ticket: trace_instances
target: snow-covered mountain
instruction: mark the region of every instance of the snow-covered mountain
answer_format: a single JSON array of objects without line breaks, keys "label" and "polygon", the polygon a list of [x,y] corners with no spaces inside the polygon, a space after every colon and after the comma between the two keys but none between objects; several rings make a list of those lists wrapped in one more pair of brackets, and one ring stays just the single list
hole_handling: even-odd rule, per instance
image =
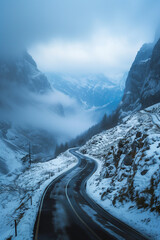
[{"label": "snow-covered mountain", "polygon": [[48,91],[52,89],[45,75],[41,73],[38,69],[36,64],[32,57],[25,51],[20,55],[14,58],[9,59],[11,60],[5,59],[0,59],[0,78],[1,82],[0,83],[1,85],[5,85],[10,83],[14,83],[15,86],[24,87],[28,89],[33,92],[39,93],[43,93]]},{"label": "snow-covered mountain", "polygon": [[126,75],[124,75],[124,76],[120,82],[116,83],[108,78],[102,74],[88,75],[79,76],[79,75],[76,76],[64,74],[48,73],[47,75],[50,82],[53,87],[58,90],[76,99],[81,105],[84,109],[95,112],[100,115],[100,117],[105,113],[109,114],[114,110],[115,110],[121,100],[123,94],[124,84],[124,83],[126,79]]},{"label": "snow-covered mountain", "polygon": [[160,103],[144,110],[142,110],[123,119],[122,123],[111,129],[94,136],[80,149],[80,152],[98,159],[99,169],[89,181],[87,187],[88,193],[100,204],[114,215],[131,224],[131,225],[149,236],[149,239],[159,239],[160,235],[159,232],[160,212],[160,157]]},{"label": "snow-covered mountain", "polygon": [[[23,54],[9,60],[4,58],[0,60],[0,149],[1,147],[0,156],[0,174],[5,174],[26,165],[28,160],[29,143],[31,143],[32,152],[35,158],[39,156],[40,148],[42,154],[47,152],[50,153],[51,146],[55,146],[55,137],[47,131],[40,127],[38,123],[39,119],[35,119],[35,111],[38,107],[39,98],[43,97],[44,95],[52,92],[52,89],[46,77],[37,68],[36,64],[30,55],[26,51]],[[51,107],[47,103],[46,107]],[[35,121],[35,124],[30,124]]]},{"label": "snow-covered mountain", "polygon": [[73,116],[75,121],[76,119],[74,115],[76,106],[71,106],[75,103],[65,95],[53,90],[46,76],[38,70],[36,63],[26,51],[19,56],[9,59],[0,58],[0,149],[1,147],[0,156],[0,174],[6,174],[27,165],[29,160],[29,143],[31,146],[32,156],[32,160],[43,158],[45,156],[46,161],[50,155],[54,156],[54,148],[57,142],[61,141],[66,138],[68,141],[69,135],[69,130],[65,130],[62,126],[64,126],[64,122],[67,121],[68,126]]},{"label": "snow-covered mountain", "polygon": [[155,42],[151,44],[144,44],[138,53],[132,65],[127,78],[126,83],[124,94],[120,107],[120,116],[122,117],[126,115],[130,112],[134,112],[136,111],[152,105],[153,104],[160,102],[160,38],[155,44]]},{"label": "snow-covered mountain", "polygon": [[[71,154],[67,151],[56,159],[53,159],[47,162],[34,163],[28,168],[25,171],[21,172],[16,171],[14,174],[10,174],[2,176],[0,174],[0,217],[0,239],[3,240],[12,239],[29,240],[33,239],[34,227],[41,199],[46,188],[53,180],[61,174],[73,167],[77,164],[77,159]],[[17,237],[15,237],[15,228],[14,223],[15,219],[17,223]],[[32,203],[30,202],[32,198]]]},{"label": "snow-covered mountain", "polygon": [[[160,217],[160,194],[159,196],[160,187],[160,102],[160,38],[156,43],[148,44],[144,44],[138,53],[132,65],[128,75],[122,100],[117,110],[112,116],[117,116],[116,126],[110,129],[92,137],[85,145],[80,148],[80,152],[86,155],[92,156],[97,162],[99,166],[97,171],[89,180],[87,184],[87,190],[89,194],[99,204],[113,215],[128,223],[133,227],[140,231],[150,239],[160,239],[159,227]],[[121,124],[118,124],[118,119],[121,119]]]}]

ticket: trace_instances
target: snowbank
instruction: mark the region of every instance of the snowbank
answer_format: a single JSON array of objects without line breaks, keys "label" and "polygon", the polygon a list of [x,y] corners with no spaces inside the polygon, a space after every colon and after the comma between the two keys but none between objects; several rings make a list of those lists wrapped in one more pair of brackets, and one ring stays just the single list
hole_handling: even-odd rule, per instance
[{"label": "snowbank", "polygon": [[[44,191],[48,184],[58,176],[64,172],[70,169],[77,164],[77,159],[71,154],[67,151],[56,158],[50,161],[42,163],[37,163],[33,164],[29,169],[22,173],[16,175],[12,175],[6,179],[2,178],[0,180],[0,186],[1,184],[0,193],[0,228],[1,240],[4,240],[12,236],[12,239],[21,240],[28,240],[32,239],[33,235],[33,231],[34,225],[36,218],[41,197]],[[18,222],[17,230],[18,232],[18,236],[14,238],[14,219]],[[32,206],[31,203],[31,198],[32,196]]]}]

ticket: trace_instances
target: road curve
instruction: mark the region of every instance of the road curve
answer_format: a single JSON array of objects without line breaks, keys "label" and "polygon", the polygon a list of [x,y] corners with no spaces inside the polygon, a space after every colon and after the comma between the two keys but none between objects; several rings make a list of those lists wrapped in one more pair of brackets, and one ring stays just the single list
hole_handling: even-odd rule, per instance
[{"label": "road curve", "polygon": [[46,189],[41,200],[40,206],[34,229],[34,240],[91,240],[106,240],[115,239],[140,240],[147,239],[139,233],[107,212],[92,200],[86,193],[86,180],[97,170],[97,163],[91,158],[84,156],[72,149],[70,153],[77,157],[79,161],[77,165],[68,171],[64,173],[51,182]]}]

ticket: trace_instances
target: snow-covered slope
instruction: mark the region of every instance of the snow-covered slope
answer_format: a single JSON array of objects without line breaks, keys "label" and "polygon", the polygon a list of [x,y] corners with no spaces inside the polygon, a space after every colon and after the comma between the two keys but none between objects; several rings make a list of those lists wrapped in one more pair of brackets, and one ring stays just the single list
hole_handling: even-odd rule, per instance
[{"label": "snow-covered slope", "polygon": [[[52,89],[45,75],[38,70],[36,64],[30,55],[25,51],[20,55],[9,59],[0,57],[0,150],[0,174],[7,174],[14,171],[16,168],[16,171],[22,170],[26,164],[24,158],[27,162],[27,157],[29,145],[29,141],[32,145],[32,153],[36,156],[41,150],[42,156],[47,150],[50,154],[49,148],[54,147],[55,143],[55,137],[39,125],[39,118],[36,119],[36,113],[41,111],[50,107],[50,105],[43,102],[42,98],[46,95],[52,93]],[[52,111],[57,114],[57,107],[52,106]],[[41,146],[43,141],[43,147]]]},{"label": "snow-covered slope", "polygon": [[97,159],[100,164],[98,172],[89,180],[87,187],[88,192],[100,204],[114,215],[130,224],[144,233],[148,235],[150,239],[160,239],[159,222],[160,224],[160,152],[160,104],[158,104],[124,118],[121,124],[109,130],[103,132],[93,137],[80,150],[81,153],[89,155]]},{"label": "snow-covered slope", "polygon": [[76,76],[64,74],[60,74],[50,73],[51,74],[47,74],[48,78],[49,79],[52,86],[56,89],[76,99],[81,105],[84,109],[92,111],[96,113],[101,117],[104,113],[110,114],[113,110],[115,110],[121,100],[123,92],[124,87],[124,83],[126,79],[126,73],[123,77],[119,82],[120,83],[116,83],[108,78],[102,74],[97,74],[93,75],[90,74],[81,76],[81,75]]},{"label": "snow-covered slope", "polygon": [[155,44],[155,42],[151,44],[144,44],[138,53],[132,65],[127,78],[126,83],[124,94],[120,107],[120,116],[121,118],[130,113],[131,112],[136,112],[136,111],[152,105],[156,103],[160,102],[160,38]]},{"label": "snow-covered slope", "polygon": [[[17,172],[13,175],[6,177],[0,176],[0,225],[0,239],[3,240],[9,239],[24,240],[31,240],[33,237],[33,231],[38,209],[43,192],[49,183],[59,175],[72,167],[77,164],[77,159],[67,151],[57,158],[47,162],[43,163],[36,163],[31,165],[26,171],[19,173]],[[15,238],[14,225],[14,220],[18,221],[17,222],[17,230],[18,234]],[[32,198],[32,204],[30,203]]]},{"label": "snow-covered slope", "polygon": [[0,150],[1,148],[0,155],[0,176],[4,174],[7,174],[14,171],[16,168],[17,172],[18,170],[22,170],[22,163],[21,159],[27,154],[26,152],[17,148],[17,146],[13,145],[12,144],[8,142],[3,140],[4,139],[0,139]]},{"label": "snow-covered slope", "polygon": [[0,150],[0,174],[7,174],[14,171],[22,170],[26,165],[29,148],[29,143],[31,144],[32,158],[33,161],[45,158],[45,161],[49,155],[54,156],[54,150],[56,143],[61,141],[66,138],[68,140],[69,136],[68,132],[64,132],[61,128],[65,121],[71,121],[75,111],[75,110],[74,102],[64,95],[53,90],[46,76],[38,70],[36,63],[28,53],[25,51],[18,56],[15,56],[9,59],[0,56]]}]

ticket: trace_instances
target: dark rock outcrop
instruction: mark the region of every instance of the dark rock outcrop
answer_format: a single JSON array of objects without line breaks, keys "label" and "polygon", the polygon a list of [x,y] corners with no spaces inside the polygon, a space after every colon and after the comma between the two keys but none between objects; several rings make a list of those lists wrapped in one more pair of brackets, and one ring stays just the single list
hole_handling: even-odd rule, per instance
[{"label": "dark rock outcrop", "polygon": [[131,112],[134,112],[154,104],[160,102],[160,38],[155,45],[154,43],[151,44],[144,44],[138,53],[132,65],[127,78],[126,83],[124,94],[122,101],[119,107],[119,111],[120,117],[121,118],[127,115]]},{"label": "dark rock outcrop", "polygon": [[35,62],[30,55],[26,52],[25,51],[22,55],[16,58],[12,59],[0,59],[0,86],[4,86],[7,85],[7,87],[12,84],[12,87],[14,84],[14,86],[18,85],[19,88],[25,87],[24,88],[35,93],[44,93],[52,89],[47,78],[44,74],[39,71]]}]

